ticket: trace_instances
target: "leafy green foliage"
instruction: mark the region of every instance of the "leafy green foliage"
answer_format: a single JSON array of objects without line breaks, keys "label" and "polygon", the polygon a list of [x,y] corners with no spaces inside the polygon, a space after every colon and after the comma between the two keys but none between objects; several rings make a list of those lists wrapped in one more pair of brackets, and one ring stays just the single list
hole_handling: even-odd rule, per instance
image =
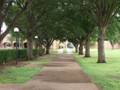
[{"label": "leafy green foliage", "polygon": [[[1,54],[0,59],[0,63],[5,63],[6,62],[15,60],[16,56],[16,50],[0,50],[0,56]],[[18,54],[19,58],[26,58],[27,56],[27,50],[26,49],[23,49],[19,50]],[[34,56],[39,55],[39,52],[41,51],[34,49],[33,51],[33,55],[36,55]]]},{"label": "leafy green foliage", "polygon": [[98,0],[100,1],[96,0],[88,0],[89,4],[90,2],[91,8],[90,9],[92,10],[90,10],[92,14],[91,16],[95,21],[99,28],[104,27],[106,27],[114,15],[118,12],[120,5],[120,1],[119,0],[115,1],[117,0]]},{"label": "leafy green foliage", "polygon": [[8,27],[6,28],[5,32],[0,35],[0,41],[2,41],[7,34],[13,29],[15,25],[17,20],[19,20],[19,18],[27,8],[31,2],[31,0],[4,0],[0,1],[0,34],[1,32],[3,22],[7,22],[6,23]]},{"label": "leafy green foliage", "polygon": [[0,63],[6,62],[12,60],[16,59],[15,58],[16,53],[15,55],[16,51],[14,50],[0,50],[0,56],[1,54],[0,59]]},{"label": "leafy green foliage", "polygon": [[108,25],[108,27],[106,31],[106,39],[107,39],[112,43],[110,44],[115,44],[119,42],[120,34],[120,24],[118,20],[118,18],[113,18],[112,22]]}]

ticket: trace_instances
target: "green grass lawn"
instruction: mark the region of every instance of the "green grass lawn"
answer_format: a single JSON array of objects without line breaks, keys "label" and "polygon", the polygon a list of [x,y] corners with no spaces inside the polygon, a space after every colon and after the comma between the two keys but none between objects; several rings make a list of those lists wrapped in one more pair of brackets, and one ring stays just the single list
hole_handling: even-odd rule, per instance
[{"label": "green grass lawn", "polygon": [[97,50],[91,50],[91,56],[93,57],[89,58],[83,58],[83,56],[78,56],[76,53],[74,56],[77,61],[83,69],[89,76],[93,81],[95,83],[99,86],[100,86],[101,90],[120,90],[120,51],[119,49],[117,50],[106,50],[106,59],[107,63],[103,64],[99,64],[95,63],[97,62]]},{"label": "green grass lawn", "polygon": [[[44,67],[42,67],[38,66],[34,67],[21,66],[17,67],[13,66],[7,66],[9,67],[1,68],[0,69],[0,83],[25,83],[26,82],[39,71]],[[28,61],[18,62],[24,65],[25,63],[25,65],[28,64],[26,65],[31,64],[37,62],[37,63],[46,62],[50,62],[51,60],[46,58],[44,59],[36,60]]]},{"label": "green grass lawn", "polygon": [[28,80],[40,70],[43,68],[41,67],[26,67],[22,66],[24,67],[7,67],[1,70],[0,71],[0,83],[24,83]]},{"label": "green grass lawn", "polygon": [[50,54],[54,54],[52,55],[57,54],[57,50],[50,50]]}]

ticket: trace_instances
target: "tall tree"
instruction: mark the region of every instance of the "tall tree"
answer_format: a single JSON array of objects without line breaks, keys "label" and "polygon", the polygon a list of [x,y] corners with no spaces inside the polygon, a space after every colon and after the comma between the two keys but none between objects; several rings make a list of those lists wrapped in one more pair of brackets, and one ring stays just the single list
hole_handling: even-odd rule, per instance
[{"label": "tall tree", "polygon": [[97,25],[99,30],[98,37],[98,63],[104,63],[106,62],[105,57],[104,45],[105,33],[107,26],[112,17],[114,16],[120,7],[120,1],[118,0],[87,0],[87,3],[88,1],[91,7],[90,10],[92,12],[91,17],[93,18]]},{"label": "tall tree", "polygon": [[27,52],[28,60],[32,60],[33,58],[32,50],[33,48],[33,39],[37,31],[38,24],[41,23],[41,19],[46,15],[48,15],[48,14],[52,9],[53,11],[54,4],[53,6],[51,5],[55,2],[41,1],[33,1],[31,6],[29,8],[20,19],[18,23],[17,23],[19,28],[20,28],[21,33],[26,37],[27,41]]},{"label": "tall tree", "polygon": [[92,21],[90,17],[85,14],[87,13],[83,13],[86,15],[82,15],[80,20],[81,26],[81,27],[85,33],[85,57],[90,57],[90,41],[91,33],[93,32],[96,25],[94,24],[93,19]]}]

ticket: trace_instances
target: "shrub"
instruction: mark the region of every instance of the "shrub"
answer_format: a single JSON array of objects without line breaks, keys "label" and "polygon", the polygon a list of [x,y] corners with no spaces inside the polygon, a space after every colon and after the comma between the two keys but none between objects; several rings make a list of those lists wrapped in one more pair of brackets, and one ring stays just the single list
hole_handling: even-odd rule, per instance
[{"label": "shrub", "polygon": [[33,53],[34,56],[39,55],[39,50],[35,49],[34,48]]},{"label": "shrub", "polygon": [[[0,50],[0,63],[6,63],[6,62],[15,60],[16,56],[16,50],[10,49],[12,50]],[[18,58],[26,58],[27,56],[27,49],[20,49],[18,52]],[[39,50],[35,49],[33,51],[33,55],[37,56],[38,54],[39,56]]]},{"label": "shrub", "polygon": [[0,50],[0,63],[6,62],[12,60],[16,59],[15,58],[15,55],[16,51],[14,50]]},{"label": "shrub", "polygon": [[22,49],[20,50],[19,50],[18,54],[19,58],[23,58],[27,57],[27,49]]}]

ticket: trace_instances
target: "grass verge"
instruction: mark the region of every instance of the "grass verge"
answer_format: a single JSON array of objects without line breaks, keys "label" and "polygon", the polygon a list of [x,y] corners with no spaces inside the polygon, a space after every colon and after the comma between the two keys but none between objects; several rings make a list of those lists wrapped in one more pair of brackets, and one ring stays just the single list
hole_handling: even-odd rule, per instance
[{"label": "grass verge", "polygon": [[22,66],[24,67],[7,67],[0,70],[0,83],[24,83],[28,80],[40,70],[43,68],[41,67],[28,67]]},{"label": "grass verge", "polygon": [[40,66],[30,67],[31,66],[28,67],[24,65],[32,64],[36,63],[49,62],[52,60],[50,59],[47,58],[43,59],[29,61],[23,61],[18,63],[22,65],[18,67],[14,66],[9,66],[4,68],[0,68],[0,83],[25,83],[26,82],[39,71],[44,67]]},{"label": "grass verge", "polygon": [[33,63],[37,63],[35,62],[39,63],[46,62],[50,62],[52,60],[50,59],[46,58],[44,59],[40,59],[29,61],[24,61],[20,63],[26,63],[28,64]]},{"label": "grass verge", "polygon": [[57,54],[57,50],[50,50],[50,54],[55,55]]},{"label": "grass verge", "polygon": [[76,54],[74,54],[75,59],[83,69],[89,76],[92,80],[95,83],[102,88],[100,89],[102,90],[120,90],[120,55],[119,57],[120,50],[106,50],[106,59],[107,63],[103,64],[99,64],[95,63],[97,62],[97,50],[91,50],[91,56],[93,57],[89,58],[83,58],[83,56],[79,56]]}]

